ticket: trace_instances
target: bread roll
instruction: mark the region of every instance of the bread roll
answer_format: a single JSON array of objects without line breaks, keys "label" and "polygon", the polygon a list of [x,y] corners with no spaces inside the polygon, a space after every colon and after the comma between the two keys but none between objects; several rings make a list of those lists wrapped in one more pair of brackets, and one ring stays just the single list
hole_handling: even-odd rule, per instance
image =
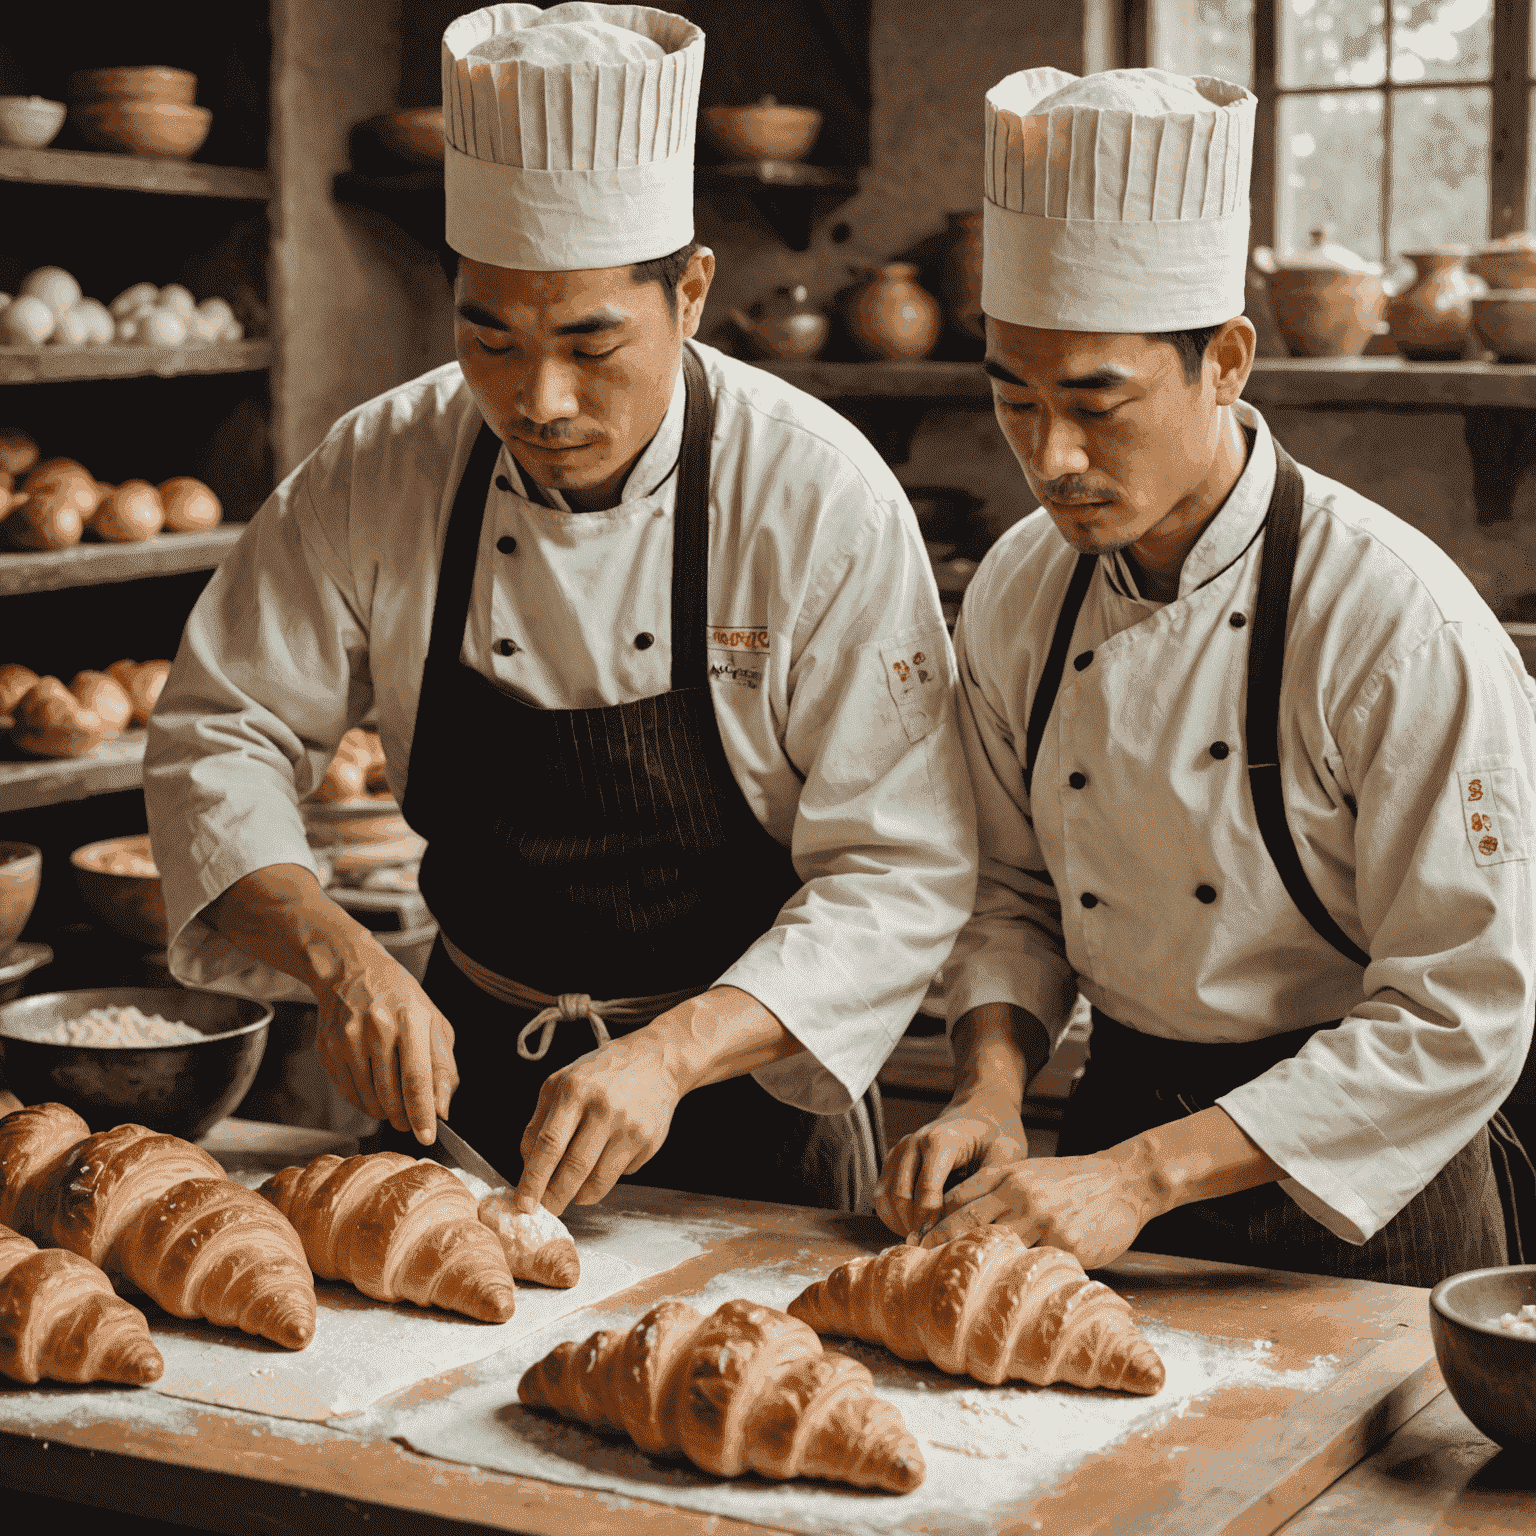
[{"label": "bread roll", "polygon": [[106,670],[127,692],[132,705],[131,723],[136,726],[146,725],[169,675],[171,662],[161,659],[139,663],[130,659],[124,659],[110,665]]},{"label": "bread roll", "polygon": [[100,719],[109,739],[120,735],[132,717],[133,707],[128,691],[115,679],[102,672],[91,670],[82,670],[70,681],[69,690],[88,710],[94,711]]},{"label": "bread roll", "polygon": [[37,445],[26,433],[14,428],[0,429],[0,470],[14,477],[25,475],[38,462],[39,452]]},{"label": "bread roll", "polygon": [[38,675],[21,664],[11,663],[0,667],[0,715],[10,716],[21,699],[38,681]]},{"label": "bread roll", "polygon": [[42,677],[17,703],[13,711],[12,742],[23,750],[35,755],[61,758],[83,755],[98,747],[110,734],[98,714],[84,706],[56,677]]},{"label": "bread roll", "polygon": [[113,542],[142,542],[159,533],[165,522],[165,512],[158,490],[147,481],[132,479],[124,482],[103,499],[90,521],[91,527],[101,538]]},{"label": "bread roll", "polygon": [[165,528],[174,532],[193,532],[206,531],[217,526],[222,519],[222,507],[216,495],[201,481],[189,476],[180,476],[163,481],[158,488],[164,509]]}]

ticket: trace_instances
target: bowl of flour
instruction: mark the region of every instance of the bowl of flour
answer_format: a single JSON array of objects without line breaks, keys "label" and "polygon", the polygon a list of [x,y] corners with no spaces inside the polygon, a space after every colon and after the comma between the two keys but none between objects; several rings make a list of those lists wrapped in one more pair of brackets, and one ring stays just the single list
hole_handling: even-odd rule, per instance
[{"label": "bowl of flour", "polygon": [[175,988],[110,988],[40,994],[0,1005],[0,1064],[10,1090],[26,1104],[51,1101],[68,1104],[97,1132],[128,1121],[194,1141],[236,1108],[252,1084],[264,1052],[272,1010],[264,1003],[234,996]]}]

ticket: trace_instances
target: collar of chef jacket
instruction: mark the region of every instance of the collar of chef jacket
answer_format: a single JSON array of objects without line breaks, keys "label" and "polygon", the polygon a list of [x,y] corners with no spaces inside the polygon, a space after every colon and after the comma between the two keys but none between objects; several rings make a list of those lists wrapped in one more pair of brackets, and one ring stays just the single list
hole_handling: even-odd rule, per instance
[{"label": "collar of chef jacket", "polygon": [[[657,494],[675,474],[682,444],[685,393],[682,371],[679,367],[668,409],[658,430],[632,467],[621,492],[620,505]],[[525,476],[513,453],[503,444],[501,459],[517,493],[525,499],[537,502],[539,498],[529,497]],[[569,513],[573,510],[559,491],[541,484],[539,488],[540,497],[557,510]]]}]

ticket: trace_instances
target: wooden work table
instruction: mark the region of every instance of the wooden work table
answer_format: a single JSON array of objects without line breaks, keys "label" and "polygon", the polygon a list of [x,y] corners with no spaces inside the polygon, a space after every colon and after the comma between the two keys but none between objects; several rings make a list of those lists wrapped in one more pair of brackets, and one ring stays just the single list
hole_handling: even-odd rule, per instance
[{"label": "wooden work table", "polygon": [[[1037,1501],[998,1528],[1020,1532],[1224,1531],[1252,1536],[1369,1536],[1476,1530],[1483,1536],[1530,1532],[1536,1508],[1536,1475],[1478,1434],[1443,1391],[1426,1343],[1423,1293],[1376,1286],[1358,1310],[1347,1283],[1137,1255],[1122,1261],[1107,1276],[1143,1316],[1159,1316],[1200,1332],[1259,1331],[1258,1313],[1270,1308],[1263,1330],[1285,1354],[1287,1320],[1320,1318],[1317,1349],[1347,1354],[1352,1331],[1378,1338],[1364,1353],[1380,1366],[1351,1418],[1333,1387],[1279,1409],[1280,1398],[1248,1391],[1253,1422],[1230,1416],[1225,1429],[1209,1402],[1179,1420],[1155,1455],[1117,1443],[1094,1458],[1095,1476]],[[25,1495],[64,1499],[215,1531],[431,1532],[490,1528],[551,1536],[726,1535],[765,1528],[722,1515],[497,1472],[417,1454],[391,1434],[387,1417],[300,1424],[140,1390],[0,1387],[0,1487]],[[735,1222],[734,1258],[699,1257],[621,1294],[636,1314],[673,1289],[689,1295],[709,1268],[737,1272],[880,1246],[880,1233],[869,1219],[629,1189],[617,1193],[652,1216]],[[1218,1470],[1203,1475],[1219,1491],[1223,1476],[1271,1478],[1270,1492],[1242,1507],[1207,1496],[1181,1516],[1175,1482],[1145,1524],[1119,1520],[1115,1501],[1170,1476],[1169,1463],[1205,1434]],[[402,1398],[453,1404],[473,1389],[480,1362],[422,1383]],[[1308,1412],[1323,1426],[1302,1450],[1295,1423]],[[293,1157],[314,1155],[316,1132],[296,1132]],[[954,1525],[925,1523],[924,1531],[975,1530],[961,1510]],[[265,1150],[277,1152],[289,1132],[264,1128]],[[1103,1518],[1084,1519],[1086,1488]],[[25,1500],[12,1500],[7,1511],[25,1514]]]}]

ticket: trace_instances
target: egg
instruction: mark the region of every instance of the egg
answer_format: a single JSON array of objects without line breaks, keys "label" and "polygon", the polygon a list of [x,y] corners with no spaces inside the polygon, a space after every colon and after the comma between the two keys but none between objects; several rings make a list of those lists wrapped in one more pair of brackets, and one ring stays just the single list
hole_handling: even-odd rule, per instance
[{"label": "egg", "polygon": [[130,343],[139,341],[142,327],[140,318],[136,315],[120,317],[115,321],[115,340],[120,343]]},{"label": "egg", "polygon": [[226,300],[220,297],[210,297],[197,305],[197,313],[205,323],[210,324],[214,327],[215,332],[228,322],[234,319],[232,308]]},{"label": "egg", "polygon": [[104,497],[91,519],[91,526],[98,536],[110,542],[141,542],[159,533],[165,522],[165,512],[159,493],[154,486],[145,481],[134,479],[124,482]]},{"label": "egg", "polygon": [[188,329],[185,317],[176,311],[161,307],[157,307],[144,313],[140,319],[139,332],[136,340],[143,344],[172,346],[184,343],[188,337]]},{"label": "egg", "polygon": [[87,345],[95,328],[80,305],[59,318],[49,341],[57,345],[77,347]]},{"label": "egg", "polygon": [[73,313],[84,317],[87,327],[87,345],[102,345],[111,343],[115,335],[115,321],[107,307],[96,299],[84,299]]},{"label": "egg", "polygon": [[154,307],[159,297],[159,289],[153,283],[140,282],[124,290],[114,299],[109,307],[114,317],[122,317],[143,308]]},{"label": "egg", "polygon": [[35,295],[20,295],[0,313],[0,337],[9,345],[42,345],[56,329],[57,317],[47,303]]},{"label": "egg", "polygon": [[218,525],[223,514],[219,500],[209,487],[193,477],[181,476],[164,481],[158,487],[165,513],[165,526],[173,532],[192,532],[205,531]]},{"label": "egg", "polygon": [[80,284],[68,271],[55,266],[46,266],[34,270],[24,278],[18,290],[18,296],[34,296],[46,303],[56,319],[61,318],[78,304],[83,296]]},{"label": "egg", "polygon": [[157,307],[170,309],[184,316],[189,316],[195,313],[198,307],[196,299],[186,287],[178,283],[172,283],[160,290]]},{"label": "egg", "polygon": [[223,327],[219,333],[217,340],[221,342],[235,342],[241,340],[244,336],[244,328],[238,320],[230,319]]}]

